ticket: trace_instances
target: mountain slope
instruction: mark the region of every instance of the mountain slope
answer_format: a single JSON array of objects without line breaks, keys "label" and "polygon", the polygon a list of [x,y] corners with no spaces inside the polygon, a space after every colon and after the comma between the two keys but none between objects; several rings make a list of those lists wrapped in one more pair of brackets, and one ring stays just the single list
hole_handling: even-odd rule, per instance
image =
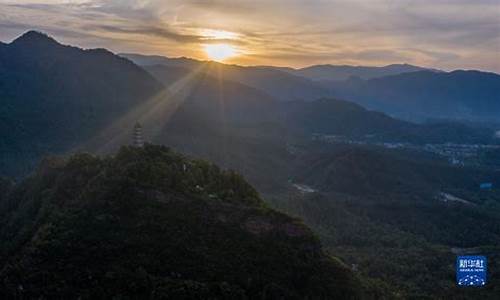
[{"label": "mountain slope", "polygon": [[[181,152],[212,161],[223,167],[239,170],[260,192],[283,185],[287,178],[289,154],[286,150],[286,139],[288,131],[284,123],[284,114],[279,101],[256,89],[237,82],[221,79],[211,76],[201,71],[197,75],[189,77],[192,82],[184,93],[185,98],[162,128],[158,135],[152,137],[152,142],[168,145]],[[156,65],[145,68],[169,88],[177,82],[181,81],[192,73],[184,68]],[[155,125],[145,120],[145,128]]]},{"label": "mountain slope", "polygon": [[238,82],[260,90],[282,101],[303,100],[310,100],[329,95],[328,89],[317,83],[303,77],[294,75],[275,68],[252,66],[247,67],[235,65],[231,65],[214,62],[200,61],[187,58],[170,58],[158,56],[145,56],[137,54],[119,54],[138,64],[145,67],[149,66],[160,65],[172,67],[181,67],[191,71],[200,68],[204,65],[209,65],[202,70],[207,74],[219,79]]},{"label": "mountain slope", "polygon": [[[309,187],[310,192],[294,189],[274,203],[283,211],[299,215],[320,237],[325,247],[348,264],[356,266],[360,274],[385,282],[390,290],[404,299],[434,299],[438,298],[465,299],[494,299],[500,290],[499,244],[500,240],[500,171],[490,171],[465,167],[453,167],[438,158],[411,151],[391,150],[365,145],[348,145],[337,144],[322,148],[317,145],[310,145],[299,153],[293,163],[293,183]],[[457,254],[469,254],[486,255],[489,260],[489,284],[483,289],[464,290],[455,284],[455,266]],[[479,190],[480,182],[493,182],[495,188],[491,190]]]},{"label": "mountain slope", "polygon": [[53,39],[41,33],[30,31],[9,44],[3,45],[0,49],[0,132],[2,138],[0,142],[0,174],[18,175],[32,169],[37,160],[43,153],[64,151],[84,141],[113,119],[144,100],[150,97],[162,89],[162,85],[146,72],[126,59],[121,58],[104,49],[85,50],[59,44]]},{"label": "mountain slope", "polygon": [[301,222],[266,207],[253,188],[235,173],[224,171],[206,162],[189,160],[164,147],[147,145],[143,148],[122,148],[115,157],[100,158],[84,154],[74,156],[66,161],[46,161],[35,176],[23,182],[1,206],[2,223],[0,236],[9,242],[1,245],[0,292],[1,297],[52,298],[108,298],[123,297],[163,299],[167,298],[212,299],[216,298],[235,299],[257,298],[262,299],[344,298],[355,299],[361,297],[363,289],[349,270],[323,253],[317,240]]},{"label": "mountain slope", "polygon": [[430,118],[462,119],[473,121],[500,121],[500,75],[496,74],[477,71],[455,71],[447,73],[443,72],[439,73],[426,71],[421,71],[367,80],[356,79],[330,84],[336,95],[361,104],[369,108],[381,111],[410,120],[423,120]]},{"label": "mountain slope", "polygon": [[244,84],[215,76],[209,71],[212,67],[208,65],[203,66],[198,73],[194,73],[184,68],[157,65],[144,68],[167,87],[171,86],[189,76],[189,86],[185,92],[185,99],[182,104],[183,107],[190,106],[190,111],[198,110],[199,117],[208,119],[216,123],[238,124],[281,121],[279,101],[260,90]]},{"label": "mountain slope", "polygon": [[[351,77],[357,77],[363,79],[369,79],[386,76],[426,70],[431,70],[426,68],[405,64],[394,64],[381,67],[358,66],[338,65],[316,65],[299,69],[292,69],[288,71],[294,74],[318,81],[340,81],[348,79]],[[432,71],[439,72],[438,70],[434,70]]]},{"label": "mountain slope", "polygon": [[[323,149],[317,148],[296,160],[297,164],[294,169],[297,177],[300,181],[327,192],[335,191],[353,195],[369,196],[386,195],[400,195],[407,196],[411,194],[407,199],[413,199],[413,196],[419,196],[424,195],[431,198],[441,191],[460,190],[472,193],[478,190],[479,184],[483,182],[494,182],[495,185],[500,184],[498,171],[483,171],[472,168],[458,168],[450,165],[442,160],[410,152],[383,149],[378,147],[343,145],[339,144]],[[432,169],[432,173],[428,172]]]},{"label": "mountain slope", "polygon": [[334,99],[323,98],[313,101],[288,103],[285,107],[287,114],[287,123],[290,128],[303,131],[310,134],[332,135],[349,139],[377,142],[407,142],[419,144],[434,143],[468,143],[472,144],[479,143],[496,143],[500,142],[495,136],[495,130],[488,128],[476,128],[459,123],[447,122],[417,124],[396,119],[380,112],[368,110],[357,104],[351,102]]}]

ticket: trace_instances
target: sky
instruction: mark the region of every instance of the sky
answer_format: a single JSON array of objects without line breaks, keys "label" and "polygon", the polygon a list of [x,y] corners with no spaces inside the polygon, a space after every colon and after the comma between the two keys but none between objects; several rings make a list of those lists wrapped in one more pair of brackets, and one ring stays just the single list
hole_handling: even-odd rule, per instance
[{"label": "sky", "polygon": [[172,57],[186,56],[201,59],[210,59],[206,50],[214,45],[224,45],[234,55],[224,62],[248,65],[268,65],[300,67],[316,64],[383,65],[395,63],[407,63],[446,70],[461,69],[478,69],[500,73],[500,0],[239,0],[47,0],[30,0],[22,1],[0,0],[0,41],[9,42],[27,30],[34,29],[47,33],[63,43],[88,48],[106,48],[116,53],[127,52],[162,55]]}]

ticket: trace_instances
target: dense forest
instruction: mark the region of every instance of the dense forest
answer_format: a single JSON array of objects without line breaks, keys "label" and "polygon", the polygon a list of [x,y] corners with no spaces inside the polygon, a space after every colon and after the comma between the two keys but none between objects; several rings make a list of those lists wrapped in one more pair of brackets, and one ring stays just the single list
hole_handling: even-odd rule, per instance
[{"label": "dense forest", "polygon": [[[365,146],[340,145],[313,146],[313,154],[303,149],[300,158],[296,158],[293,181],[315,187],[315,192],[305,193],[295,189],[267,197],[276,208],[293,215],[300,216],[320,237],[326,249],[337,256],[364,276],[378,279],[381,286],[387,285],[395,295],[404,299],[430,299],[450,297],[454,299],[495,299],[500,291],[499,275],[500,241],[500,195],[498,190],[479,190],[479,182],[491,180],[498,186],[500,177],[497,171],[487,171],[483,169],[453,167],[439,159],[418,154]],[[455,256],[478,253],[485,255],[489,258],[489,283],[485,289],[468,289],[458,288],[455,283]],[[456,196],[454,201],[447,200],[444,194]]]},{"label": "dense forest", "polygon": [[323,252],[318,240],[302,222],[269,208],[260,198],[256,191],[240,176],[234,172],[221,170],[216,166],[201,160],[191,160],[162,146],[147,145],[143,148],[124,147],[116,155],[101,158],[87,154],[78,154],[66,159],[54,158],[45,160],[34,175],[15,186],[2,180],[2,198],[0,204],[1,227],[0,235],[3,242],[0,251],[0,295],[4,298],[52,298],[56,297],[89,299],[107,297],[168,299],[246,299],[308,298],[317,299],[374,297],[381,291],[352,273],[346,266]]}]

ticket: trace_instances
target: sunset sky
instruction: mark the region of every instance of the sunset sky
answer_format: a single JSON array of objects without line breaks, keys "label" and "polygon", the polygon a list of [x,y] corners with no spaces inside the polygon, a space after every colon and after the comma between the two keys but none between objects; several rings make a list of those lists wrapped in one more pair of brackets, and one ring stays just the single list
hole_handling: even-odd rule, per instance
[{"label": "sunset sky", "polygon": [[215,0],[211,1],[193,0],[82,0],[78,1],[60,0],[32,0],[22,1],[0,0],[0,41],[8,42],[28,29],[36,29],[47,33],[64,43],[88,48],[103,47],[115,52],[132,52],[163,55],[172,57],[183,56],[209,60],[210,51],[221,50],[227,53],[225,62],[249,65],[272,65],[301,67],[314,64],[326,64],[383,65],[393,63],[407,63],[444,69],[478,69],[500,72],[500,0],[324,0],[267,0]]}]

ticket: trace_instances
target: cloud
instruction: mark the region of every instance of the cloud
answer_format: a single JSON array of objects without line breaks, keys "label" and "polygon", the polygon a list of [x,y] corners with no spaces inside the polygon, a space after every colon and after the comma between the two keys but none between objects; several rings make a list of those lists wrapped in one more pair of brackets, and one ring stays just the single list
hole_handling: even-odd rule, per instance
[{"label": "cloud", "polygon": [[105,25],[94,24],[83,27],[85,29],[103,31],[115,33],[135,34],[155,36],[171,40],[182,43],[193,43],[201,41],[201,37],[196,35],[182,34],[174,31],[167,28],[163,28],[152,26],[143,26],[139,25],[133,26],[127,26]]},{"label": "cloud", "polygon": [[[185,55],[203,58],[202,45],[208,43],[230,43],[240,48],[243,55],[240,62],[256,64],[272,64],[276,63],[299,66],[315,63],[349,63],[374,65],[381,64],[407,62],[440,68],[459,68],[473,65],[495,71],[500,71],[500,28],[500,2],[496,0],[421,0],[417,1],[403,0],[309,0],[240,0],[83,0],[79,1],[49,0],[13,1],[0,0],[0,22],[3,30],[0,34],[0,39],[11,38],[20,31],[31,27],[46,29],[49,33],[57,32],[63,40],[84,45],[110,48],[116,51],[130,51],[177,56]],[[227,39],[207,39],[202,33],[206,29],[236,32],[239,37]]]}]

